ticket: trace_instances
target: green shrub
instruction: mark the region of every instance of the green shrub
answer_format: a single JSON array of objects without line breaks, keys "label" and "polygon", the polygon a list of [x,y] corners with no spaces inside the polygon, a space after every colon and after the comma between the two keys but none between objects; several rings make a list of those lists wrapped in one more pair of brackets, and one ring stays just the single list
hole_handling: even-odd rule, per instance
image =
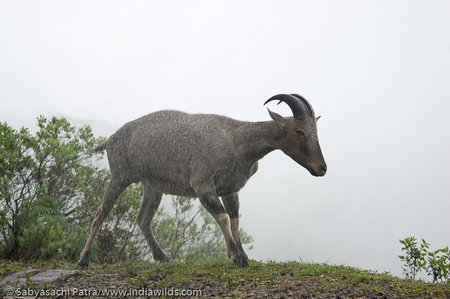
[{"label": "green shrub", "polygon": [[406,254],[398,256],[403,263],[403,270],[407,278],[411,279],[415,279],[417,274],[422,271],[425,271],[432,278],[434,283],[448,281],[450,277],[450,252],[448,247],[434,251],[429,251],[430,244],[423,239],[420,244],[417,243],[417,239],[414,237],[408,237],[399,241],[403,245],[402,250]]}]

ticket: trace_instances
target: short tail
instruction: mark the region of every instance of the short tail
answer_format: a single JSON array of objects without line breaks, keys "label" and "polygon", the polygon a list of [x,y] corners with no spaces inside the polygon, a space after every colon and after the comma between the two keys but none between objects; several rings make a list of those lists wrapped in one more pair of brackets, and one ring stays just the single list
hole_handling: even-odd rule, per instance
[{"label": "short tail", "polygon": [[104,141],[93,148],[91,152],[94,153],[98,153],[104,151],[106,149],[107,143],[108,140],[106,140]]}]

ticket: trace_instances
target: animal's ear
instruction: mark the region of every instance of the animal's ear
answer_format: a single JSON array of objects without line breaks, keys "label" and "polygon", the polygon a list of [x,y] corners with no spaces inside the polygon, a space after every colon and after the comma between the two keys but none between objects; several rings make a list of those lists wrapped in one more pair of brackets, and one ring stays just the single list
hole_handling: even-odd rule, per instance
[{"label": "animal's ear", "polygon": [[268,109],[269,114],[272,119],[278,124],[281,126],[284,126],[285,122],[285,119],[280,115]]},{"label": "animal's ear", "polygon": [[318,121],[321,117],[322,116],[318,116],[317,118],[316,116],[316,121]]}]

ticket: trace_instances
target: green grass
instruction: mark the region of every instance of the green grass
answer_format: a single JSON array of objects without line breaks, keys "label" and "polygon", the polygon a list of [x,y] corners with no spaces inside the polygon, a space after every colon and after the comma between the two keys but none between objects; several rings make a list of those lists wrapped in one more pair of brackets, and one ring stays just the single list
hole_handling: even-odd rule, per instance
[{"label": "green grass", "polygon": [[[211,296],[233,298],[249,297],[266,298],[396,298],[450,298],[450,283],[444,284],[436,284],[420,281],[414,281],[397,278],[385,273],[381,274],[345,266],[338,266],[323,264],[288,262],[280,263],[251,261],[249,268],[240,268],[236,267],[228,261],[208,261],[210,262],[192,263],[171,262],[165,263],[139,262],[127,262],[111,265],[92,265],[86,270],[77,270],[76,275],[67,278],[45,287],[108,288],[157,288],[200,289],[205,297]],[[33,268],[46,269],[52,268],[69,269],[77,269],[76,264],[57,262],[37,262],[29,264],[18,262],[0,261],[0,276],[4,276],[10,273]]]}]

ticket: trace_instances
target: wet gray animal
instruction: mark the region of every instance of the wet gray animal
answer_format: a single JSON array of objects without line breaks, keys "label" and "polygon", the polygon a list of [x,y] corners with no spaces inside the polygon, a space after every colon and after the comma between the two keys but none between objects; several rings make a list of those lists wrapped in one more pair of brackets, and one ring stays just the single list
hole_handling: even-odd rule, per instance
[{"label": "wet gray animal", "polygon": [[163,193],[189,197],[198,197],[201,203],[213,216],[222,230],[226,243],[229,257],[239,266],[248,266],[248,258],[241,245],[239,233],[239,205],[238,192],[258,169],[257,162],[271,151],[279,149],[315,176],[324,176],[327,169],[317,137],[316,118],[312,107],[307,100],[296,94],[279,94],[267,100],[264,104],[274,100],[286,103],[292,109],[293,117],[285,118],[269,110],[268,111],[273,121],[257,122],[238,121],[224,116],[208,114],[189,114],[177,111],[160,111],[139,118],[126,124],[104,142],[96,147],[96,151],[106,150],[111,171],[111,178],[102,204],[97,211],[91,226],[91,231],[78,262],[82,268],[88,265],[90,252],[97,232],[119,196],[131,183],[142,182],[144,189],[144,197],[137,221],[151,249],[155,260],[162,261],[167,259],[154,237],[151,225],[152,219],[161,201]]}]

